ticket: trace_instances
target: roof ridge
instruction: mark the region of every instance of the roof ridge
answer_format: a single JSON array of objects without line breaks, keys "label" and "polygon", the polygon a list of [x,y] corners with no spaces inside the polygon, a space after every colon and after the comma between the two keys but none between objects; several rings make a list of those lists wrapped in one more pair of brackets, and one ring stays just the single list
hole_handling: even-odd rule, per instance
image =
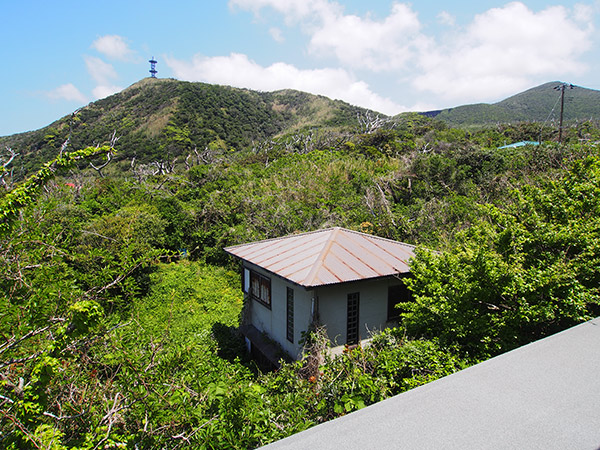
[{"label": "roof ridge", "polygon": [[[311,234],[324,232],[335,229],[341,227],[331,227],[327,228],[310,231],[295,234],[291,234],[277,237],[268,238],[252,242],[250,243],[254,244],[266,243],[266,242],[279,240],[298,237]],[[242,244],[237,244],[230,246],[224,247],[223,250],[227,251],[234,248],[248,245],[249,243],[240,243]]]},{"label": "roof ridge", "polygon": [[333,227],[327,230],[331,230],[330,235],[328,239],[323,246],[317,258],[310,271],[305,278],[303,284],[310,287],[313,283],[315,278],[321,267],[323,260],[324,256],[326,255],[333,244],[337,235],[341,229],[340,227]]},{"label": "roof ridge", "polygon": [[349,232],[367,237],[385,241],[393,243],[412,248],[416,248],[417,246],[412,244],[404,243],[406,242],[398,241],[393,239],[380,236],[374,234],[366,233],[360,231],[349,229],[342,228],[344,229],[344,230]]}]

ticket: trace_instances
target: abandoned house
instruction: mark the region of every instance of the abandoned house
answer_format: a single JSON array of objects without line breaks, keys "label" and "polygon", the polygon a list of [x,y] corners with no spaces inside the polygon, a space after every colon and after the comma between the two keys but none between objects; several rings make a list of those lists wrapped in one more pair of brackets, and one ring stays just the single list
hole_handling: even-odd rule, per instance
[{"label": "abandoned house", "polygon": [[244,244],[225,248],[226,252],[240,259],[242,263],[242,286],[245,296],[245,308],[241,330],[250,349],[274,362],[281,356],[262,351],[269,347],[268,340],[277,343],[286,354],[295,359],[302,357],[302,338],[313,322],[323,325],[333,346],[354,345],[370,337],[371,333],[392,324],[398,315],[397,303],[409,299],[409,292],[402,281],[409,271],[409,261],[414,255],[414,246],[359,232],[337,227]]}]

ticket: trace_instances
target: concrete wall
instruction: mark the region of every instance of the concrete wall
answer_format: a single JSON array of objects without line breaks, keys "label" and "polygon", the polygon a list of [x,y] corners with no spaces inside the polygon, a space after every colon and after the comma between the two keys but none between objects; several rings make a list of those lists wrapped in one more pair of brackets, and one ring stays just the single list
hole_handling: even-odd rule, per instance
[{"label": "concrete wall", "polygon": [[[302,353],[302,347],[299,342],[304,331],[308,330],[312,318],[311,309],[312,298],[316,298],[320,324],[325,326],[333,346],[347,344],[347,295],[353,293],[359,292],[359,336],[361,340],[369,339],[373,333],[388,326],[387,317],[388,286],[401,284],[398,279],[392,278],[354,282],[319,287],[314,290],[306,290],[247,262],[245,267],[271,279],[271,309],[250,297],[247,320],[259,330],[266,333],[274,340],[292,357],[299,358]],[[286,337],[287,305],[287,286],[294,290],[294,343],[289,342]]]},{"label": "concrete wall", "polygon": [[[258,330],[267,333],[269,337],[279,343],[284,350],[292,357],[297,358],[301,356],[302,348],[299,342],[302,337],[302,332],[307,330],[311,321],[311,302],[314,293],[263,270],[257,266],[247,263],[245,267],[271,279],[271,309],[260,302],[250,297],[248,319]],[[287,286],[294,290],[294,343],[287,340]]]},{"label": "concrete wall", "polygon": [[378,331],[388,326],[387,317],[388,286],[401,284],[398,280],[393,278],[370,280],[319,287],[316,291],[318,298],[318,307],[320,323],[326,326],[328,336],[334,346],[346,344],[347,340],[346,334],[347,330],[347,295],[358,292],[360,297],[359,304],[359,338],[362,340],[370,338],[373,332]]}]

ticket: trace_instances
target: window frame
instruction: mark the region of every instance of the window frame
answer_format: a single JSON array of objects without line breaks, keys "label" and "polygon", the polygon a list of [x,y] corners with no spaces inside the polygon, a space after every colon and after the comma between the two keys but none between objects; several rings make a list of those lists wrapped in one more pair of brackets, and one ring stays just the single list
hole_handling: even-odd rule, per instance
[{"label": "window frame", "polygon": [[388,286],[387,311],[387,321],[390,322],[394,321],[398,321],[403,310],[394,307],[399,303],[412,301],[412,293],[402,280],[401,283]]},{"label": "window frame", "polygon": [[357,292],[347,294],[346,329],[346,345],[357,345],[360,341],[360,293]]},{"label": "window frame", "polygon": [[294,343],[294,290],[288,286],[286,290],[286,338],[289,342]]},{"label": "window frame", "polygon": [[256,301],[271,310],[272,293],[271,286],[271,279],[253,270],[250,270],[250,285],[249,290],[250,297]]}]

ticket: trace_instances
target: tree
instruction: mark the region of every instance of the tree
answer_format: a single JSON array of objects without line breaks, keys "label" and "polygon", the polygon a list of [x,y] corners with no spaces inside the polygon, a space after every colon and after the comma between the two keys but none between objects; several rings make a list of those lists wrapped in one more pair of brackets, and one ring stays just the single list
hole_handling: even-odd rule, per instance
[{"label": "tree", "polygon": [[592,318],[600,312],[599,272],[600,262],[600,157],[590,157],[583,161],[576,162],[562,178],[539,187],[525,187],[513,193],[506,206],[485,205],[481,207],[487,218],[458,235],[453,247],[440,253],[421,250],[411,268],[413,277],[407,282],[415,297],[415,302],[402,304],[404,323],[411,334],[438,338],[446,345],[459,345],[465,352],[480,358],[485,358],[514,348]]},{"label": "tree", "polygon": [[110,146],[103,146],[101,147],[89,147],[79,150],[62,154],[58,157],[46,163],[38,172],[31,176],[24,182],[0,198],[0,234],[9,231],[12,222],[21,208],[33,202],[39,189],[48,181],[53,178],[56,174],[73,166],[79,161],[102,155],[109,155],[115,150]]}]

